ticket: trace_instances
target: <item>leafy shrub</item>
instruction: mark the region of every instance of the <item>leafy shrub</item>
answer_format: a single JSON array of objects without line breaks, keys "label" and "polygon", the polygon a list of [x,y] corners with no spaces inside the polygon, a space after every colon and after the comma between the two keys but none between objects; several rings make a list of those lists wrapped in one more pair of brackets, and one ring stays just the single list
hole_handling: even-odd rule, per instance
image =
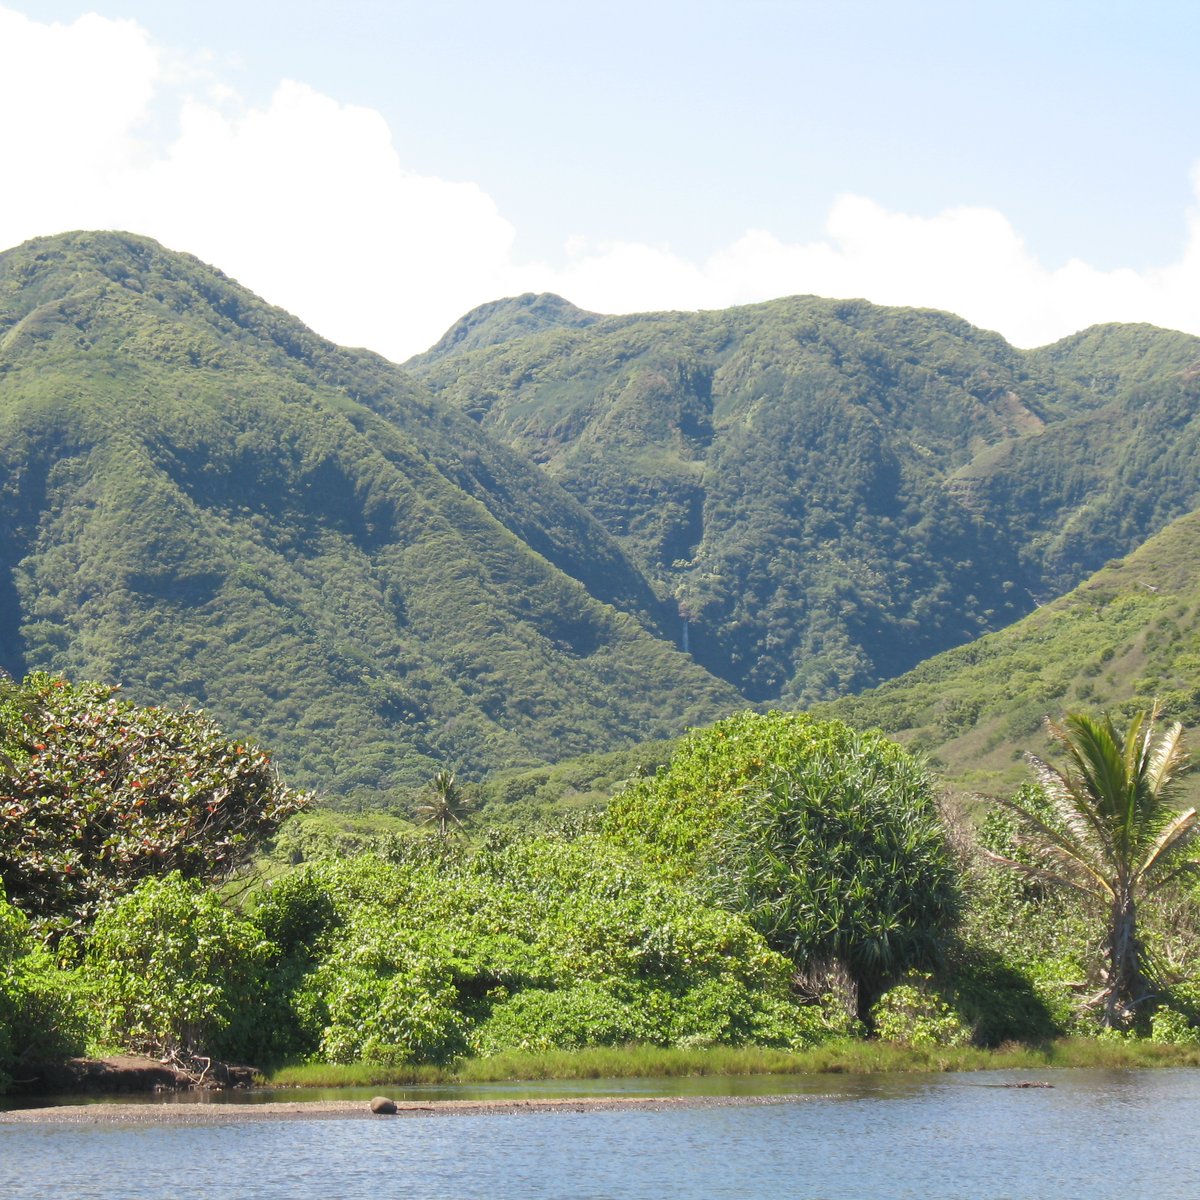
[{"label": "leafy shrub", "polygon": [[604,822],[607,837],[633,849],[673,877],[687,880],[697,893],[742,915],[778,949],[806,971],[841,963],[857,985],[861,1013],[886,981],[904,968],[934,964],[958,910],[956,877],[927,772],[914,758],[878,733],[859,734],[840,722],[820,722],[802,714],[745,714],[687,736],[668,766],[651,779],[634,782],[611,802]]},{"label": "leafy shrub", "polygon": [[871,1018],[877,1035],[883,1040],[915,1048],[966,1045],[971,1039],[970,1031],[952,1007],[934,990],[932,976],[913,972],[901,983],[887,990],[871,1009]]},{"label": "leafy shrub", "polygon": [[94,684],[72,685],[45,675],[32,675],[24,684],[25,711],[0,707],[0,748],[13,765],[0,775],[0,872],[12,901],[52,932],[82,931],[103,902],[130,890],[139,880],[172,871],[207,880],[223,878],[253,853],[259,841],[306,801],[304,796],[281,786],[267,755],[253,745],[229,739],[202,713],[138,707],[114,697],[114,689]]},{"label": "leafy shrub", "polygon": [[1059,1035],[1070,1021],[1072,1011],[1071,996],[1048,997],[1049,986],[1039,987],[1035,973],[1021,970],[992,951],[976,946],[958,949],[948,977],[953,1006],[967,1026],[973,1030],[973,1041],[983,1046],[996,1047],[1008,1042],[1045,1042]]},{"label": "leafy shrub", "polygon": [[444,964],[369,945],[352,947],[348,962],[340,958],[326,960],[299,989],[296,1000],[302,1023],[322,1060],[331,1063],[363,1062],[393,1067],[412,1062],[440,1062],[464,1050],[464,1016],[456,1007],[458,996]]},{"label": "leafy shrub", "polygon": [[75,971],[60,970],[50,953],[28,937],[26,917],[7,901],[0,887],[0,1092],[4,1089],[14,1069],[26,1062],[49,1059],[82,1052],[87,1036],[87,1013],[81,999],[81,983]]},{"label": "leafy shrub", "polygon": [[1153,1042],[1176,1045],[1200,1045],[1200,1029],[1195,1026],[1183,1012],[1167,1007],[1161,1007],[1151,1016],[1150,1029],[1150,1037]]},{"label": "leafy shrub", "polygon": [[92,984],[99,1032],[106,1040],[157,1056],[213,1055],[243,1057],[227,1035],[236,1014],[256,1004],[258,980],[270,949],[252,923],[222,907],[214,893],[174,872],[160,879],[149,879],[102,910],[95,921],[83,969]]},{"label": "leafy shrub", "polygon": [[332,898],[317,878],[308,872],[296,872],[280,877],[255,893],[252,915],[256,923],[273,946],[276,956],[298,956],[308,959],[315,955],[324,933],[337,923],[338,917]]},{"label": "leafy shrub", "polygon": [[545,836],[519,841],[492,840],[476,850],[399,853],[395,862],[373,857],[314,864],[265,888],[256,919],[281,937],[308,910],[327,912],[306,934],[309,951],[273,959],[271,988],[289,988],[294,1022],[305,1053],[336,1062],[360,1059],[392,1063],[441,1060],[465,1051],[611,1044],[633,1040],[662,1044],[801,1044],[827,1034],[820,1013],[797,1006],[790,992],[792,967],[738,916],[706,905],[592,834],[573,842]]},{"label": "leafy shrub", "polygon": [[485,1055],[505,1050],[539,1051],[662,1041],[662,1025],[650,1008],[633,1005],[602,984],[586,981],[574,986],[555,989],[530,988],[498,1001],[473,1039],[475,1051]]}]

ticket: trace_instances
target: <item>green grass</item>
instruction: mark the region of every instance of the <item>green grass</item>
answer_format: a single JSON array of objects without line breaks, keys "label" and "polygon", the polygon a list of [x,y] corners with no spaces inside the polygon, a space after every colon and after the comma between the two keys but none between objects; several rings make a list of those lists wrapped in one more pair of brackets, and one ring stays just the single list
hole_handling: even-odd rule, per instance
[{"label": "green grass", "polygon": [[813,709],[820,716],[837,716],[858,728],[879,727],[911,748],[928,754],[946,781],[971,791],[1003,793],[1031,777],[1022,752],[1045,753],[1051,748],[1042,725],[1045,717],[1060,718],[1066,710],[1111,711],[1119,721],[1159,697],[1167,716],[1193,728],[1200,723],[1200,692],[1194,684],[1200,655],[1197,627],[1200,617],[1200,514],[1178,519],[1126,558],[1106,566],[1073,591],[1008,628],[925,661],[915,669],[872,690]]},{"label": "green grass", "polygon": [[1133,1039],[1069,1038],[1041,1046],[1009,1045],[992,1051],[971,1047],[907,1047],[881,1042],[839,1039],[797,1053],[760,1047],[666,1048],[639,1045],[534,1053],[513,1052],[480,1059],[464,1059],[446,1066],[422,1065],[400,1066],[303,1064],[288,1066],[263,1075],[260,1082],[271,1087],[336,1087],[483,1083],[487,1082],[789,1074],[853,1074],[1055,1068],[1127,1069],[1160,1066],[1200,1066],[1200,1046],[1174,1046]]}]

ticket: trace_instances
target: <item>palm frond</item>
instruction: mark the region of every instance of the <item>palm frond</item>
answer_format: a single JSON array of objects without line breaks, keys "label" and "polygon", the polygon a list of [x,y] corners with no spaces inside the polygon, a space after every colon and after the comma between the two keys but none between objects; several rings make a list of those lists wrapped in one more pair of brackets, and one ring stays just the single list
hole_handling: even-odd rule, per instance
[{"label": "palm frond", "polygon": [[[1057,851],[1057,856],[1070,862],[1075,870],[1091,880],[1102,893],[1111,894],[1111,886],[1103,871],[1090,861],[1087,847],[1074,842],[1062,831],[1057,829],[1015,801],[1001,798],[998,802],[1016,815],[1029,829],[1038,834],[1043,848]],[[1089,889],[1073,884],[1079,890],[1091,893]]]},{"label": "palm frond", "polygon": [[1025,863],[999,854],[985,848],[982,852],[989,861],[1010,868],[1035,880],[1072,890],[1093,899],[1096,893],[1083,885],[1069,875],[1035,864]]},{"label": "palm frond", "polygon": [[1197,833],[1200,816],[1194,807],[1176,815],[1162,830],[1134,874],[1134,879],[1139,881],[1152,871],[1157,864],[1165,860],[1172,852],[1180,849]]},{"label": "palm frond", "polygon": [[1075,782],[1054,767],[1033,755],[1028,755],[1028,760],[1033,768],[1039,783],[1057,818],[1079,843],[1081,847],[1089,847],[1102,857],[1112,858],[1112,831],[1089,804]]},{"label": "palm frond", "polygon": [[1181,723],[1175,721],[1162,736],[1150,755],[1145,773],[1146,783],[1151,795],[1158,799],[1162,798],[1180,773],[1186,770],[1189,764],[1188,755],[1183,744],[1183,729]]},{"label": "palm frond", "polygon": [[1129,791],[1129,776],[1121,738],[1109,720],[1099,721],[1086,714],[1072,713],[1065,718],[1065,728],[1048,721],[1051,734],[1063,746],[1074,765],[1077,776],[1073,781],[1078,789],[1091,798],[1096,812],[1114,833],[1127,827]]}]

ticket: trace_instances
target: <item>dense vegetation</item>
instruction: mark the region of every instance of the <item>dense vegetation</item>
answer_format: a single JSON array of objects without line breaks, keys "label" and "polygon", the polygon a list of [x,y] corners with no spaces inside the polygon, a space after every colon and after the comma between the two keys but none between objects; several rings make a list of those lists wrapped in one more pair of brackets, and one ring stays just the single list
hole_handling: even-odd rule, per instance
[{"label": "dense vegetation", "polygon": [[[1082,813],[1062,807],[1077,777],[1051,771],[968,828],[941,805],[931,770],[1012,793],[1048,713],[1104,708],[1121,754],[1139,739],[1118,727],[1158,695],[1168,717],[1199,725],[1196,564],[1200,559],[1196,339],[1142,327],[1106,327],[1027,354],[948,315],[801,298],[722,313],[601,318],[550,296],[501,301],[466,316],[408,373],[371,355],[335,348],[207,267],[128,234],[46,238],[0,256],[0,665],[28,679],[0,689],[0,1074],[84,1048],[398,1067],[592,1046],[799,1048],[854,1033],[917,1046],[992,1045],[1096,1030],[1096,1002],[1118,1035],[1198,1042],[1200,925],[1189,875],[1170,871],[1137,913],[1135,971],[1125,971],[1096,897],[1052,888],[1030,832],[1064,851]],[[1159,805],[1139,828],[1142,881],[1190,839],[1194,820]],[[274,744],[293,779],[321,789],[320,812],[279,824],[302,804],[254,742],[225,735],[214,720]],[[795,706],[841,696],[802,715],[746,712],[673,742],[683,729],[769,699]]]},{"label": "dense vegetation", "polygon": [[1176,521],[1127,558],[1110,563],[1069,594],[1042,607],[1013,626],[926,661],[912,671],[877,688],[817,709],[824,715],[838,716],[858,728],[880,727],[912,748],[928,753],[943,776],[961,786],[982,790],[1012,790],[1024,777],[1023,754],[1043,747],[1043,720],[1068,709],[1096,709],[1128,716],[1159,698],[1164,715],[1191,728],[1200,727],[1200,641],[1200,516],[1190,515]]},{"label": "dense vegetation", "polygon": [[[598,317],[547,295],[498,301],[468,314],[405,371],[367,353],[338,349],[204,265],[127,234],[67,234],[0,254],[0,667],[117,681],[138,701],[200,707],[274,745],[296,783],[318,789],[326,803],[412,814],[416,788],[442,768],[469,786],[664,737],[760,700],[796,707],[860,690],[1019,617],[1200,502],[1194,462],[1197,339],[1143,327],[1103,327],[1028,354],[949,315],[803,297],[717,313]],[[541,789],[514,783],[493,799],[516,818],[543,805]]]},{"label": "dense vegetation", "polygon": [[[794,1050],[864,1033],[914,1048],[1032,1041],[1097,1027],[1088,997],[1103,974],[1095,910],[1029,884],[994,860],[1009,857],[1036,874],[1010,810],[997,809],[981,831],[985,853],[954,853],[923,767],[892,742],[806,717],[746,714],[689,737],[661,772],[632,782],[601,820],[539,833],[484,832],[469,842],[451,824],[440,834],[388,833],[349,858],[309,842],[306,861],[282,863],[234,892],[217,890],[172,868],[119,880],[75,939],[58,940],[61,922],[45,900],[20,891],[0,900],[0,1072],[37,1074],[39,1061],[88,1048],[124,1047],[203,1069],[212,1055],[268,1063],[300,1060],[394,1070],[463,1059],[637,1044],[682,1049],[748,1045]],[[1142,969],[1154,990],[1136,999],[1125,1023],[1161,1042],[1197,1041],[1195,954],[1200,938],[1195,897],[1176,884],[1153,908],[1144,905],[1139,934]],[[91,794],[92,809],[121,810],[121,783]],[[4,770],[10,784],[35,768],[9,756]],[[57,837],[69,845],[77,834],[60,823]],[[70,692],[106,704],[90,688]]]},{"label": "dense vegetation", "polygon": [[655,634],[653,594],[601,527],[545,477],[375,355],[339,350],[193,259],[125,234],[82,234],[42,240],[0,255],[0,664],[18,677],[31,667],[116,682],[141,702],[196,705],[274,745],[295,781],[356,805],[395,806],[441,765],[474,776],[670,734],[736,707],[737,695]]},{"label": "dense vegetation", "polygon": [[464,317],[472,336],[445,341],[410,364],[443,396],[536,461],[605,524],[652,582],[696,658],[752,698],[800,705],[879,683],[939,651],[1006,624],[1074,583],[1199,503],[1195,414],[1200,340],[1146,327],[1104,327],[1038,352],[1024,353],[947,315],[801,297],[716,313],[639,315],[521,330],[520,310],[554,311],[546,297],[525,297]]}]

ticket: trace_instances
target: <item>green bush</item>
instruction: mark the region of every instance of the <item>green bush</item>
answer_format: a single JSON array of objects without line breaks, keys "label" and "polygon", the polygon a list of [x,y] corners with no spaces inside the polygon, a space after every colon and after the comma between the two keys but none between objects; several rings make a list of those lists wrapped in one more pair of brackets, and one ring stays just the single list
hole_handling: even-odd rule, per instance
[{"label": "green bush", "polygon": [[81,1053],[87,1040],[87,1011],[82,999],[83,987],[77,971],[61,970],[51,955],[39,944],[29,938],[26,918],[7,901],[0,887],[0,1093],[14,1073],[23,1064]]},{"label": "green bush", "polygon": [[686,881],[701,896],[743,916],[803,971],[818,973],[836,964],[847,970],[858,992],[859,1013],[864,1013],[886,982],[907,968],[935,965],[958,910],[957,879],[928,774],[918,761],[878,733],[859,734],[838,721],[817,721],[803,714],[745,713],[688,735],[667,767],[651,779],[636,781],[610,803],[604,822],[606,837],[642,855],[670,877]]},{"label": "green bush", "polygon": [[551,990],[538,988],[527,989],[497,1001],[473,1038],[473,1049],[481,1056],[508,1050],[537,1051],[616,1045],[637,1042],[662,1042],[662,1022],[652,1008],[634,1005],[599,982],[586,981],[574,986]]},{"label": "green bush", "polygon": [[971,1033],[951,1005],[936,992],[931,975],[911,972],[903,982],[887,990],[871,1009],[871,1019],[877,1036],[883,1040],[914,1048],[967,1045],[971,1039]]},{"label": "green bush", "polygon": [[1019,969],[989,949],[974,946],[956,948],[954,961],[946,974],[947,992],[966,1026],[973,1030],[973,1042],[986,1047],[997,1047],[1010,1042],[1045,1043],[1059,1035],[1069,1020],[1070,1009],[1063,1013],[1061,1003],[1052,1003],[1044,988],[1039,988],[1032,972]]},{"label": "green bush", "polygon": [[414,1062],[441,1062],[465,1050],[465,1018],[456,1006],[459,998],[445,964],[406,954],[402,946],[396,949],[367,943],[349,947],[348,962],[340,955],[327,961],[311,975],[295,996],[302,1023],[322,1061],[340,1064],[360,1062],[392,1067]]},{"label": "green bush", "polygon": [[211,720],[199,712],[138,707],[115,697],[113,688],[92,684],[72,685],[45,675],[32,675],[21,688],[24,707],[0,706],[0,752],[10,765],[0,773],[0,872],[11,900],[51,933],[82,933],[103,902],[129,891],[142,879],[171,871],[206,880],[222,879],[253,854],[259,842],[307,798],[282,786],[266,754],[258,747],[227,738]]},{"label": "green bush", "polygon": [[384,1063],[438,1061],[466,1051],[609,1045],[633,1040],[657,1044],[805,1044],[828,1034],[823,1010],[800,1008],[790,994],[792,967],[738,916],[708,906],[594,835],[571,841],[546,836],[432,853],[397,852],[398,862],[373,857],[312,864],[263,888],[256,918],[285,945],[283,933],[311,912],[325,914],[305,932],[306,953],[275,954],[267,988],[288,994],[302,1053],[331,1061],[369,1060]]},{"label": "green bush", "polygon": [[271,950],[253,923],[222,907],[216,896],[199,883],[174,872],[160,879],[149,879],[102,910],[95,922],[82,969],[92,986],[99,1035],[107,1041],[153,1055],[244,1057],[229,1030],[239,1028],[234,1018],[255,1007],[260,1021],[265,1014],[260,1004],[260,978]]},{"label": "green bush", "polygon": [[1150,1029],[1150,1037],[1153,1042],[1176,1045],[1200,1045],[1200,1031],[1183,1012],[1167,1007],[1161,1007],[1151,1016]]}]

